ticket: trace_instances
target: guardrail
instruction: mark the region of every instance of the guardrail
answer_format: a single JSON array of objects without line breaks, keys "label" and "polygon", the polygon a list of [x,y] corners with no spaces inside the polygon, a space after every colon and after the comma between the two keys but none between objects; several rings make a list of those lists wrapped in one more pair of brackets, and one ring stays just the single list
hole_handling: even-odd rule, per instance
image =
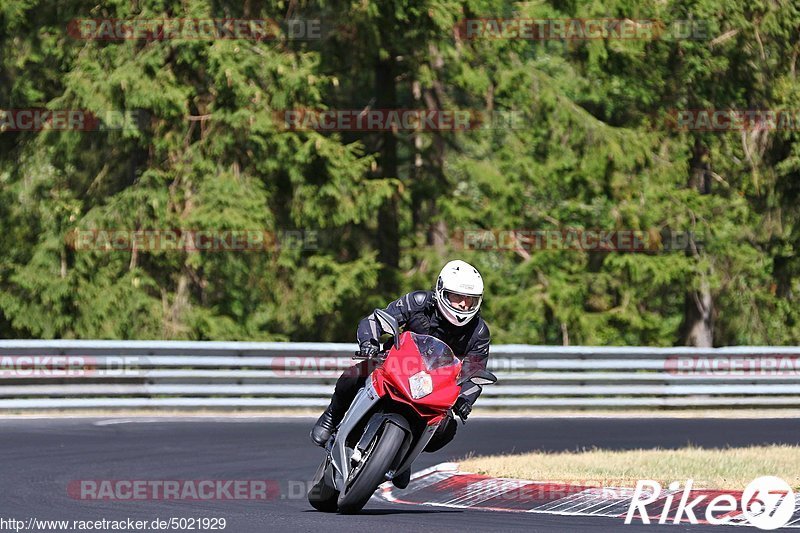
[{"label": "guardrail", "polygon": [[[0,410],[99,408],[262,408],[325,407],[340,371],[352,365],[353,344],[141,341],[28,341],[0,340]],[[489,368],[499,376],[498,384],[486,387],[479,404],[483,407],[581,408],[612,407],[685,408],[700,407],[800,407],[800,347],[735,347],[718,349],[501,345],[492,347]]]}]

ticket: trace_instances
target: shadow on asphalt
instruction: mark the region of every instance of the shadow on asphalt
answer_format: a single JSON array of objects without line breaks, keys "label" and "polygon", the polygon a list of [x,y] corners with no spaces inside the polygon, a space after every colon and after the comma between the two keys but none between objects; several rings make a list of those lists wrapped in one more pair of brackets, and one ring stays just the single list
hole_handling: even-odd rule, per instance
[{"label": "shadow on asphalt", "polygon": [[[354,516],[375,516],[392,515],[425,514],[436,513],[434,514],[455,513],[463,513],[463,510],[439,510],[433,509],[429,510],[411,509],[404,510],[402,509],[366,509]],[[320,512],[312,509],[302,511],[305,513],[316,513]],[[326,513],[330,515],[341,516],[353,516],[351,515],[343,515],[336,513]]]}]

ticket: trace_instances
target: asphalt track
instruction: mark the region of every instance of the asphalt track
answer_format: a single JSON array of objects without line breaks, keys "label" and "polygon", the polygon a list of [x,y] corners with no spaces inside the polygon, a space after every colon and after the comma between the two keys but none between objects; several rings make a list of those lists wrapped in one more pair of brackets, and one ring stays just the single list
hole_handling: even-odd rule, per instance
[{"label": "asphalt track", "polygon": [[[225,518],[228,533],[276,531],[364,532],[385,531],[594,531],[743,531],[734,527],[627,525],[615,519],[462,510],[370,502],[360,516],[343,516],[319,513],[310,508],[302,491],[304,482],[312,476],[323,452],[309,443],[307,435],[312,419],[218,417],[214,418],[94,418],[0,419],[0,448],[4,454],[0,474],[0,518],[67,520],[146,520],[196,517]],[[595,446],[617,449],[644,447],[679,447],[689,443],[706,447],[775,443],[800,444],[800,419],[594,419],[590,418],[498,419],[475,418],[460,428],[455,440],[446,448],[434,454],[423,454],[414,470],[467,455],[538,450],[571,450]],[[167,501],[163,500],[123,501],[82,500],[71,497],[67,491],[70,481],[91,479],[132,480],[225,480],[258,479],[275,480],[282,492],[269,501]]]}]

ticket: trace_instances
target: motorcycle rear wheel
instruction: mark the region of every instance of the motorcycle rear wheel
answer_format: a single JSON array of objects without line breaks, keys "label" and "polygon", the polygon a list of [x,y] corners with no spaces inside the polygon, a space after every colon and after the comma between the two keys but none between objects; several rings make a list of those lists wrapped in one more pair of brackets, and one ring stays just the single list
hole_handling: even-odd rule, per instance
[{"label": "motorcycle rear wheel", "polygon": [[338,511],[343,514],[355,514],[361,510],[381,483],[385,480],[385,474],[390,468],[405,438],[405,431],[388,421],[384,426],[382,432],[376,437],[377,441],[367,452],[361,467],[353,473],[345,488],[340,494],[338,500]]},{"label": "motorcycle rear wheel", "polygon": [[323,512],[336,512],[339,493],[333,486],[330,457],[326,457],[322,462],[313,479],[312,485],[307,495],[309,503],[316,509]]}]

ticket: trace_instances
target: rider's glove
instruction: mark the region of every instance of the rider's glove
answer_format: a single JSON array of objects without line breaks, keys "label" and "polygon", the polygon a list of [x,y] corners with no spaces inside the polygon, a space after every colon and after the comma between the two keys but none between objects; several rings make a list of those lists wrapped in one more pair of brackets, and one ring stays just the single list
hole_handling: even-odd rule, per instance
[{"label": "rider's glove", "polygon": [[411,331],[418,334],[423,334],[427,335],[430,334],[430,320],[425,314],[421,313],[417,313],[410,318],[406,324],[405,329],[407,331]]},{"label": "rider's glove", "polygon": [[464,396],[459,396],[453,408],[454,413],[459,416],[462,422],[466,421],[472,409],[472,405]]},{"label": "rider's glove", "polygon": [[375,358],[379,351],[379,348],[370,340],[363,342],[360,346],[360,355],[365,358],[370,359]]}]

